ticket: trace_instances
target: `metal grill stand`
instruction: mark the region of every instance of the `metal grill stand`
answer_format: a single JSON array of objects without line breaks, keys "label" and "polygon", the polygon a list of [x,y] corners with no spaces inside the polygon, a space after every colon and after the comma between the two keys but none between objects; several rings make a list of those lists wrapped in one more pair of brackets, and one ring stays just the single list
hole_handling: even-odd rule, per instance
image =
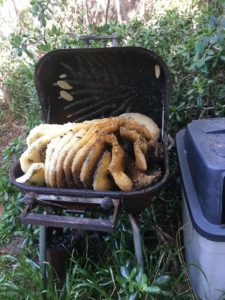
[{"label": "metal grill stand", "polygon": [[[79,230],[84,230],[106,232],[112,232],[115,230],[116,222],[120,208],[120,201],[108,198],[77,198],[65,196],[45,195],[38,195],[30,193],[23,196],[23,201],[26,205],[26,206],[20,217],[21,223],[36,225],[40,226],[39,247],[39,257],[44,291],[46,288],[46,268],[47,238],[47,228],[71,228]],[[67,214],[83,214],[89,211],[99,211],[105,218],[106,212],[113,209],[112,215],[107,219],[102,219],[79,217],[74,217],[62,215],[63,212]],[[43,213],[32,212],[38,207],[44,209]],[[49,214],[50,207],[54,214]]]},{"label": "metal grill stand", "polygon": [[[23,196],[23,201],[26,205],[26,206],[20,217],[21,223],[25,224],[40,225],[39,244],[39,258],[42,277],[42,288],[44,293],[47,287],[46,263],[47,259],[47,228],[73,228],[79,230],[84,230],[104,232],[110,233],[114,232],[122,201],[108,198],[77,198],[65,196],[47,195],[38,195],[30,193]],[[143,257],[143,253],[140,230],[137,221],[133,215],[129,213],[129,219],[131,224],[133,235],[135,254],[138,264],[143,267],[144,263]],[[103,213],[113,209],[113,213],[109,219],[102,219],[64,216],[60,214],[63,212],[70,213],[83,213],[87,210],[96,209],[101,209]],[[44,208],[44,213],[33,213],[33,210],[38,206]],[[51,208],[55,208],[58,213],[53,215],[46,212]]]},{"label": "metal grill stand", "polygon": [[[168,123],[168,110],[171,82],[170,74],[164,62],[153,52],[142,48],[128,47],[122,48],[118,47],[113,49],[61,49],[48,54],[39,61],[35,73],[35,83],[44,116],[46,123],[62,124],[69,121],[79,122],[84,120],[119,115],[125,112],[140,112],[152,117],[161,129],[162,141],[164,148],[164,159],[162,163],[163,175],[160,181],[144,190],[134,191],[128,193],[119,191],[100,191],[38,187],[18,183],[15,179],[23,174],[18,162],[11,171],[11,180],[23,193],[27,193],[23,199],[26,206],[20,218],[23,224],[31,224],[40,226],[39,246],[43,293],[46,289],[47,285],[46,271],[48,228],[73,228],[79,230],[114,232],[121,204],[119,198],[124,200],[124,208],[128,212],[133,234],[134,249],[138,264],[143,266],[144,262],[140,229],[137,221],[132,213],[136,214],[148,207],[152,197],[164,184],[169,174],[168,145],[167,139]],[[64,73],[69,74],[69,80],[75,80],[79,90],[73,89],[77,99],[68,105],[67,101],[55,101],[58,96],[59,90],[55,83]],[[110,219],[98,219],[67,216],[72,213],[82,213],[91,209],[101,208],[103,213],[107,211],[113,211]],[[112,40],[112,46],[115,47],[117,43],[117,35],[97,36],[80,36],[84,43],[84,48],[88,48],[91,40]],[[96,108],[86,109],[86,103],[95,103]],[[42,207],[42,213],[35,213],[35,207]],[[156,68],[161,70],[159,76],[156,73]],[[77,102],[83,106],[76,109]],[[53,215],[49,214],[51,210],[55,211]],[[66,212],[64,216],[61,211]],[[45,291],[43,298],[47,295]]]},{"label": "metal grill stand", "polygon": [[144,267],[143,251],[141,237],[140,229],[138,225],[138,223],[134,216],[132,214],[128,214],[132,229],[133,234],[133,238],[135,254],[137,261],[137,262],[140,266]]},{"label": "metal grill stand", "polygon": [[42,290],[45,294],[45,292],[47,288],[47,282],[46,265],[46,259],[47,249],[46,245],[47,241],[46,236],[46,227],[44,226],[40,226],[39,241],[39,260],[41,273],[42,279]]}]

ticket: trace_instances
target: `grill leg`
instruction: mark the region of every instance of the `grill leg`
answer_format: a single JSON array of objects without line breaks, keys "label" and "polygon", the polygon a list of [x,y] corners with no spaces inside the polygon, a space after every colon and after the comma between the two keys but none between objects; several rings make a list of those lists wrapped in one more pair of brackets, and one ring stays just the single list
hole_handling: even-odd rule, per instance
[{"label": "grill leg", "polygon": [[[42,292],[46,291],[47,285],[46,267],[46,231],[46,227],[44,226],[40,226],[39,243],[39,256],[40,266],[42,278]],[[46,299],[46,292],[44,292],[43,296],[41,297],[44,299]]]},{"label": "grill leg", "polygon": [[133,240],[134,244],[135,254],[137,261],[140,266],[144,267],[143,251],[142,247],[141,238],[140,229],[138,225],[136,220],[132,214],[128,214],[131,225],[133,234]]}]

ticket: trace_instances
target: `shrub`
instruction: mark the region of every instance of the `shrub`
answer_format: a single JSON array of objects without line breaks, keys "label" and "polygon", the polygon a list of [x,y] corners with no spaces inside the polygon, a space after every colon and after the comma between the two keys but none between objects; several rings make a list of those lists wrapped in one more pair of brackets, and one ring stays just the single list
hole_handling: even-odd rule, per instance
[{"label": "shrub", "polygon": [[[121,24],[113,23],[98,27],[91,25],[87,29],[77,26],[74,35],[63,31],[68,29],[61,20],[54,16],[52,2],[43,1],[38,4],[32,0],[30,10],[25,13],[26,25],[22,33],[15,32],[11,35],[10,42],[17,56],[23,58],[13,57],[3,65],[4,81],[12,96],[12,107],[15,115],[25,114],[31,126],[40,121],[35,118],[38,107],[37,100],[33,84],[33,77],[34,65],[43,54],[57,48],[82,47],[82,42],[77,38],[81,34],[103,34],[118,33],[120,38],[120,45],[145,47],[158,53],[166,62],[171,72],[173,79],[173,91],[171,99],[170,113],[171,127],[174,132],[194,118],[217,116],[224,115],[225,89],[224,79],[225,45],[225,20],[222,0],[214,1],[213,6],[200,4],[195,6],[189,12],[181,13],[175,10],[167,11],[166,14],[156,20],[149,20],[148,24],[135,20],[128,24]],[[91,46],[96,47],[102,46],[102,42],[93,42]],[[38,25],[34,26],[32,17],[36,17],[39,22]],[[36,120],[33,124],[30,120]]]}]

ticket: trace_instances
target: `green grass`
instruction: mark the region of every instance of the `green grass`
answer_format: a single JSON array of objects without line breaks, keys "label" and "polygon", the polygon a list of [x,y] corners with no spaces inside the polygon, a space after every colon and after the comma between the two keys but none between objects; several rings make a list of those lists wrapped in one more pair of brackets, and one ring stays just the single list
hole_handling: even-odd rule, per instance
[{"label": "green grass", "polygon": [[[194,299],[193,293],[189,288],[183,256],[181,231],[178,229],[182,226],[181,213],[181,198],[179,182],[177,176],[176,156],[174,152],[170,158],[171,166],[171,176],[165,187],[153,201],[149,208],[144,211],[140,216],[144,249],[145,266],[143,270],[137,266],[136,259],[134,255],[132,233],[127,214],[123,213],[120,218],[115,234],[104,234],[98,247],[87,236],[83,253],[75,254],[71,260],[64,284],[59,286],[53,279],[53,275],[49,267],[49,276],[47,294],[50,299],[156,299]],[[34,261],[38,261],[38,228],[19,224],[19,216],[24,206],[20,201],[21,194],[8,182],[7,168],[13,163],[15,154],[19,155],[22,149],[21,139],[16,138],[3,153],[4,163],[1,175],[0,185],[1,191],[1,201],[4,205],[4,212],[0,227],[1,239],[0,244],[2,248],[16,236],[22,236],[23,240],[22,248],[18,252],[15,257],[8,255],[0,257],[0,299],[39,299],[41,288],[41,281],[40,268]]]},{"label": "green grass", "polygon": [[[182,225],[181,214],[181,195],[174,162],[176,158],[172,154],[171,159],[172,169],[169,181],[159,195],[153,200],[151,205],[140,216],[144,249],[145,266],[143,270],[137,265],[133,247],[132,233],[127,214],[122,213],[115,234],[103,235],[100,243],[93,242],[87,235],[85,246],[82,253],[73,255],[63,285],[54,280],[52,272],[48,267],[49,280],[46,293],[49,299],[122,299],[195,299],[194,293],[190,290],[185,265],[183,259],[182,237],[179,229]],[[19,195],[13,187],[7,183],[5,187],[13,197],[8,199],[0,230],[3,244],[7,242],[9,238],[19,234],[25,239],[23,245],[16,257],[8,256],[0,256],[0,299],[38,299],[42,291],[40,269],[36,262],[38,254],[38,228],[20,226],[17,219],[21,211],[22,206],[18,204]]]},{"label": "green grass", "polygon": [[[71,260],[65,279],[64,284],[60,286],[52,278],[52,273],[49,268],[49,278],[47,292],[49,299],[141,299],[194,299],[192,292],[188,290],[188,286],[185,267],[182,261],[182,251],[179,239],[179,234],[171,237],[170,238],[169,233],[158,227],[152,231],[153,226],[149,215],[151,210],[157,211],[158,204],[154,203],[149,210],[145,211],[142,217],[146,222],[143,232],[143,237],[145,236],[146,247],[144,248],[145,264],[144,270],[137,265],[133,250],[131,230],[127,223],[127,216],[124,214],[117,230],[114,234],[104,236],[101,244],[95,245],[91,245],[90,241],[86,240],[86,246],[83,253],[79,255],[75,254]],[[38,299],[41,292],[41,279],[39,266],[31,260],[25,257],[26,249],[24,249],[24,253],[16,257],[6,256],[0,258],[0,267],[2,270],[0,280],[0,299]]]}]

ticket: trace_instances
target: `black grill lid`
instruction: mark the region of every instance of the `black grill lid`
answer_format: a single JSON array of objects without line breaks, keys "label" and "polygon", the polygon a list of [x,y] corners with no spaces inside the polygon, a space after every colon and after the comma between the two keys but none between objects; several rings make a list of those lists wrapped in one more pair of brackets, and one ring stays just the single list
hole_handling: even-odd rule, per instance
[{"label": "black grill lid", "polygon": [[168,106],[171,83],[170,75],[166,65],[156,54],[151,51],[142,48],[130,47],[126,47],[120,48],[117,47],[113,48],[83,49],[65,49],[53,51],[45,55],[38,63],[35,72],[35,82],[45,121],[48,123],[55,123],[62,124],[68,122],[81,121],[85,120],[119,115],[125,112],[139,112],[149,116],[162,128],[167,132],[168,118]]}]

